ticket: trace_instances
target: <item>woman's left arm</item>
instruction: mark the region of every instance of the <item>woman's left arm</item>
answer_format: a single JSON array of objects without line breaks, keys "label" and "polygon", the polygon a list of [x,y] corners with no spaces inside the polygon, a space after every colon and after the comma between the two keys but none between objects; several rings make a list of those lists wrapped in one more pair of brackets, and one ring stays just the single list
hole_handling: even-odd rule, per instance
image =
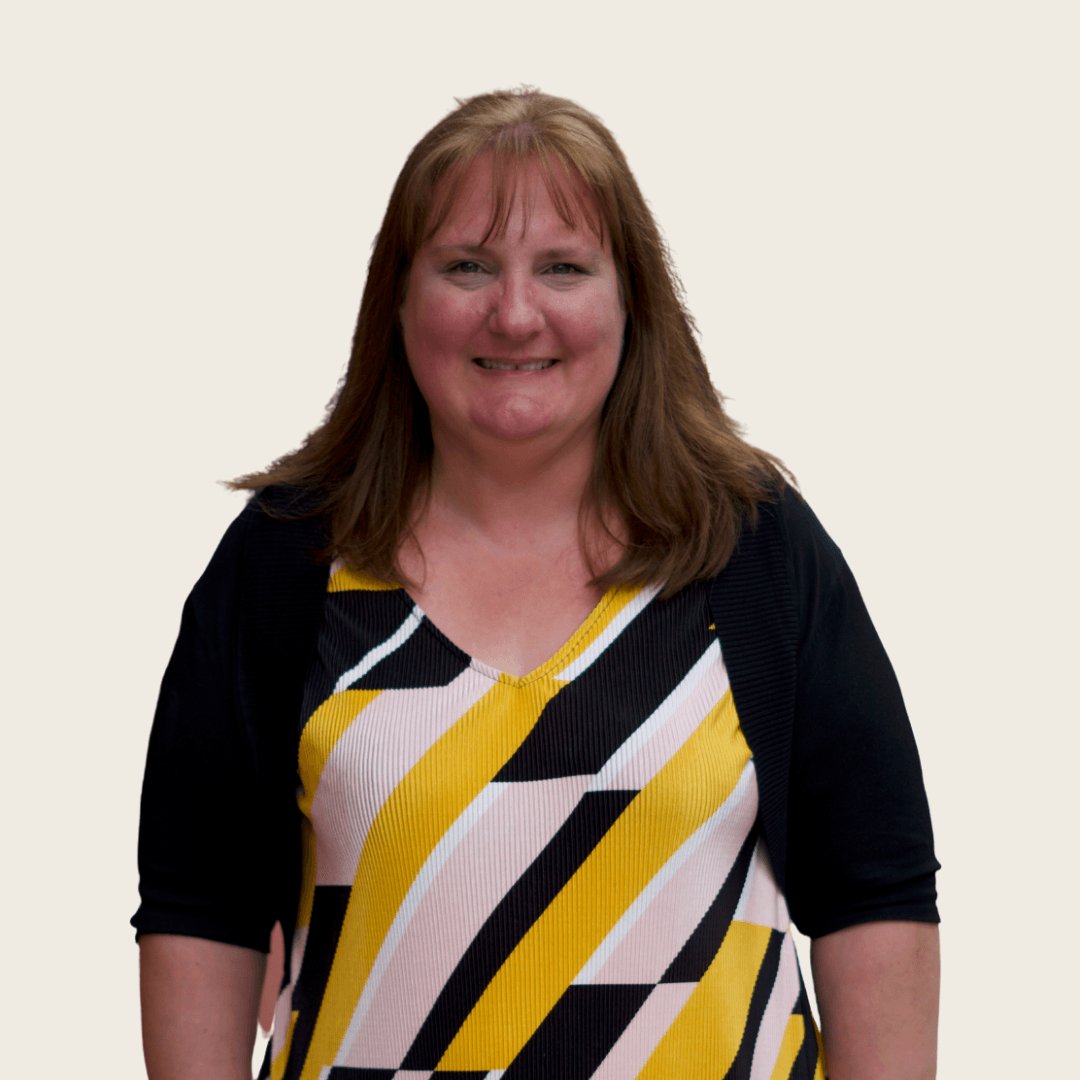
[{"label": "woman's left arm", "polygon": [[914,922],[864,922],[812,940],[812,967],[821,1023],[829,1080],[931,1080],[935,1077],[940,969],[938,925]]}]

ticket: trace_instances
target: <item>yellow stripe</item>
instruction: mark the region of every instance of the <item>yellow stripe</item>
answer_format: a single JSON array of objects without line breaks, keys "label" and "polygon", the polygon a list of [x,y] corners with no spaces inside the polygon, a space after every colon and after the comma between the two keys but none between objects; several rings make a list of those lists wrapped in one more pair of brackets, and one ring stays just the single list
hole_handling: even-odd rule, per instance
[{"label": "yellow stripe", "polygon": [[552,658],[552,662],[566,663],[573,654],[582,652],[591,645],[607,628],[614,619],[641,591],[641,587],[634,585],[623,585],[610,588],[590,616],[560,651]]},{"label": "yellow stripe", "polygon": [[324,767],[338,740],[363,709],[381,694],[381,690],[346,690],[333,695],[324,701],[312,714],[302,730],[299,749],[299,773],[302,789],[298,804],[303,814],[301,840],[302,864],[301,888],[296,927],[309,926],[313,904],[316,874],[316,847],[310,819],[312,803]]},{"label": "yellow stripe", "polygon": [[592,615],[578,627],[578,631],[543,667],[542,671],[548,669],[549,664],[557,671],[561,671],[574,657],[583,652],[605,631],[618,614],[643,588],[639,585],[612,585],[594,609]]},{"label": "yellow stripe", "polygon": [[537,668],[523,676],[517,677],[502,673],[499,678],[509,686],[525,687],[537,679],[560,671],[566,667],[575,655],[581,653],[599,637],[619,613],[641,590],[641,586],[613,586],[607,591],[593,610],[569,640],[559,651]]},{"label": "yellow stripe", "polygon": [[310,817],[311,806],[322,770],[337,741],[365,707],[379,696],[382,690],[345,690],[329,696],[311,715],[301,733],[299,752],[299,771],[303,792],[298,802],[305,816]]},{"label": "yellow stripe", "polygon": [[282,1050],[271,1062],[270,1080],[283,1080],[285,1069],[288,1062],[295,1026],[298,1015],[298,1011],[292,1011],[288,1029]]},{"label": "yellow stripe", "polygon": [[334,573],[330,579],[327,591],[331,593],[352,590],[377,591],[395,590],[401,588],[399,583],[380,580],[353,568],[345,566]]},{"label": "yellow stripe", "polygon": [[792,1069],[802,1045],[805,1035],[805,1023],[801,1014],[794,1014],[789,1017],[774,1068],[771,1074],[770,1080],[789,1080]]},{"label": "yellow stripe", "polygon": [[520,690],[499,681],[436,742],[404,778],[377,813],[362,852],[323,1000],[334,1007],[320,1011],[300,1080],[311,1080],[334,1058],[386,934],[405,895],[439,840],[521,745],[547,703],[563,685],[545,677]]},{"label": "yellow stripe", "polygon": [[551,904],[528,931],[489,984],[436,1067],[442,1071],[478,1071],[507,1068],[621,916],[679,846],[719,807],[735,786],[750,756],[729,691],[678,751],[634,799]]},{"label": "yellow stripe", "polygon": [[639,1080],[667,1080],[674,1076],[691,1076],[699,1080],[724,1077],[733,1063],[742,1039],[755,982],[770,939],[770,927],[741,922],[732,922],[719,951],[676,1019],[658,1044],[639,1076]]}]

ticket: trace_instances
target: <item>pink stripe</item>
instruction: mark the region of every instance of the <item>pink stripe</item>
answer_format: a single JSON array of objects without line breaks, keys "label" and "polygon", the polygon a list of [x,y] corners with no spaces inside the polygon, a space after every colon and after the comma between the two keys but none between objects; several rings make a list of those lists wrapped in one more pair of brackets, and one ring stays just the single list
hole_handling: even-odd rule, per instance
[{"label": "pink stripe", "polygon": [[420,903],[401,940],[343,1064],[354,1067],[385,1068],[395,1067],[404,1057],[448,978],[493,910],[563,824],[588,787],[591,776],[507,784],[499,798],[479,820],[444,865]]},{"label": "pink stripe", "polygon": [[777,1058],[788,1021],[797,1000],[800,988],[800,983],[797,956],[792,936],[787,933],[782,944],[779,968],[761,1023],[756,1041],[749,1080],[770,1080]]},{"label": "pink stripe", "polygon": [[771,927],[785,933],[790,928],[790,918],[786,902],[776,883],[763,839],[757,845],[748,875],[748,892],[741,899],[734,918],[742,921]]},{"label": "pink stripe", "polygon": [[359,713],[335,744],[323,767],[310,810],[316,845],[316,885],[353,885],[362,847],[378,811],[407,774],[439,738],[493,686],[491,680],[469,667],[448,686],[384,691]]},{"label": "pink stripe", "polygon": [[728,816],[687,860],[657,894],[596,975],[593,983],[639,984],[658,982],[705,914],[728,875],[757,815],[758,803],[757,784],[754,778],[743,793],[742,797]]},{"label": "pink stripe", "polygon": [[697,983],[671,983],[656,986],[593,1075],[591,1080],[625,1080],[638,1075],[696,987]]},{"label": "pink stripe", "polygon": [[719,657],[689,697],[673,713],[623,768],[608,786],[608,790],[640,790],[662,769],[698,727],[707,714],[718,704],[729,688],[729,680],[723,660]]}]

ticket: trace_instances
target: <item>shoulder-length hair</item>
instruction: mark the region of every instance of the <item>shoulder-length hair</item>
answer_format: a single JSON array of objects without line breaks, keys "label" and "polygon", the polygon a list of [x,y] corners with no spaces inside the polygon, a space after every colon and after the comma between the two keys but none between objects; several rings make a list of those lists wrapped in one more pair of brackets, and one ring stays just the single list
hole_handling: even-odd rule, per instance
[{"label": "shoulder-length hair", "polygon": [[252,490],[284,484],[301,497],[294,504],[326,516],[330,541],[324,556],[339,558],[379,579],[405,582],[396,556],[428,491],[433,447],[428,411],[408,366],[399,316],[413,257],[448,215],[468,167],[481,153],[491,155],[494,205],[489,233],[505,228],[514,200],[517,169],[526,159],[537,162],[558,213],[569,226],[607,230],[627,316],[620,366],[601,415],[596,461],[582,505],[582,541],[589,514],[623,522],[621,558],[593,578],[600,589],[621,583],[658,583],[667,597],[691,582],[714,576],[726,565],[745,523],[756,524],[758,502],[775,499],[784,487],[784,468],[777,458],[745,443],[709,377],[666,245],[616,141],[599,119],[573,102],[525,88],[480,95],[463,101],[416,145],[398,177],[370,261],[347,372],[323,423],[299,448],[264,471],[239,478],[231,487]]}]

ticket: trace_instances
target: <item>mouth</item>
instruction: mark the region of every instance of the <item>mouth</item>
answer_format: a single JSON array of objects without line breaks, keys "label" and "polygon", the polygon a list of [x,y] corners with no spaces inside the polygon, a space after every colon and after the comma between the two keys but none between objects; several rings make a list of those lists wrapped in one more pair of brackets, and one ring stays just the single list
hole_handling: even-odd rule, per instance
[{"label": "mouth", "polygon": [[479,357],[473,359],[473,363],[485,370],[504,371],[517,371],[528,372],[546,370],[558,362],[554,359],[549,359],[516,363],[512,363]]}]

